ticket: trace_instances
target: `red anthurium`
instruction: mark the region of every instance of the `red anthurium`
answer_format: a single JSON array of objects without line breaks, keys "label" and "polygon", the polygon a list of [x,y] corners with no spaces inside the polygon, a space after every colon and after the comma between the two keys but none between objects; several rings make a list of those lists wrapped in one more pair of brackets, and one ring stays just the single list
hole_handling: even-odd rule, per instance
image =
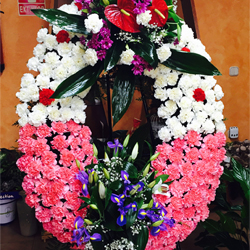
[{"label": "red anthurium", "polygon": [[134,14],[133,10],[135,6],[132,0],[117,0],[117,5],[113,4],[106,6],[105,11],[104,10],[105,15],[110,22],[121,29],[128,32],[135,33],[140,32],[139,26],[136,21],[136,14]]},{"label": "red anthurium", "polygon": [[152,17],[149,23],[150,24],[157,24],[157,26],[162,27],[164,26],[167,21],[168,17],[168,7],[165,1],[163,0],[152,0],[152,6],[149,6],[147,9],[151,11]]}]

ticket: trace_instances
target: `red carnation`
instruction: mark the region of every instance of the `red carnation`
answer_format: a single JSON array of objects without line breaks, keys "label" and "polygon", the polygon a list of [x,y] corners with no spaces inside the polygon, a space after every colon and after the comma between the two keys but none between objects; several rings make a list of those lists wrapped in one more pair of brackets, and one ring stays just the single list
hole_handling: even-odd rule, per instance
[{"label": "red carnation", "polygon": [[198,101],[202,101],[202,103],[205,99],[205,92],[200,88],[198,88],[194,90],[194,93],[193,97],[198,103]]},{"label": "red carnation", "polygon": [[83,6],[82,3],[81,3],[78,2],[74,4],[78,7],[79,12],[81,10]]},{"label": "red carnation", "polygon": [[190,52],[190,49],[186,48],[188,47],[183,47],[181,50],[181,51]]},{"label": "red carnation", "polygon": [[49,98],[53,95],[54,91],[50,89],[42,89],[39,94],[39,99],[40,103],[41,103],[46,106],[51,104],[55,99]]},{"label": "red carnation", "polygon": [[69,34],[67,31],[63,30],[61,30],[61,32],[60,30],[56,36],[56,39],[58,43],[62,43],[66,42],[68,43],[70,41]]}]

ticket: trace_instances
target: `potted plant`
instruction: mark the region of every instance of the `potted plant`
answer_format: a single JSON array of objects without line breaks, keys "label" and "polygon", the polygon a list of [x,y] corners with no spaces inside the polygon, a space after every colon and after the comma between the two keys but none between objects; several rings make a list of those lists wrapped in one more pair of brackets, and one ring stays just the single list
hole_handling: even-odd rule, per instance
[{"label": "potted plant", "polygon": [[20,158],[22,154],[15,148],[9,149],[1,148],[0,155],[1,166],[0,171],[1,182],[0,189],[1,187],[0,198],[0,223],[3,224],[9,223],[15,219],[15,208],[16,200],[20,197],[18,193],[22,188],[22,181],[25,174],[20,171],[16,165],[16,161]]}]

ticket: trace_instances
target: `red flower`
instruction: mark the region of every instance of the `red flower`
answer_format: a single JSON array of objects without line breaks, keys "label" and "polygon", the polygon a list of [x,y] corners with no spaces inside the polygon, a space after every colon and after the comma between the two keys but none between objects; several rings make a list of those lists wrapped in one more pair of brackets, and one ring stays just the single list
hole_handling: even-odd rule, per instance
[{"label": "red flower", "polygon": [[39,99],[40,103],[41,103],[46,106],[51,104],[55,99],[50,98],[54,92],[53,90],[49,89],[42,89],[39,94]]},{"label": "red flower", "polygon": [[198,103],[198,101],[202,101],[202,103],[205,99],[205,92],[200,88],[198,88],[194,90],[194,93],[193,97]]},{"label": "red flower", "polygon": [[135,33],[140,32],[139,26],[136,21],[136,14],[134,14],[133,10],[135,6],[132,0],[117,0],[117,5],[113,4],[106,6],[105,11],[104,10],[105,15],[110,22],[121,29],[128,32]]},{"label": "red flower", "polygon": [[188,47],[183,47],[181,50],[181,51],[190,52],[190,49],[186,48]]},{"label": "red flower", "polygon": [[70,41],[69,34],[67,31],[63,30],[61,30],[61,32],[60,30],[56,36],[56,39],[58,43],[62,43],[66,42],[68,43]]},{"label": "red flower", "polygon": [[78,7],[79,12],[82,8],[82,4],[78,2],[74,4]]},{"label": "red flower", "polygon": [[157,26],[162,27],[164,26],[167,21],[168,17],[168,7],[165,1],[163,0],[153,0],[152,2],[152,6],[149,6],[148,9],[149,10],[151,11],[152,16],[150,21],[149,24],[157,24]]}]

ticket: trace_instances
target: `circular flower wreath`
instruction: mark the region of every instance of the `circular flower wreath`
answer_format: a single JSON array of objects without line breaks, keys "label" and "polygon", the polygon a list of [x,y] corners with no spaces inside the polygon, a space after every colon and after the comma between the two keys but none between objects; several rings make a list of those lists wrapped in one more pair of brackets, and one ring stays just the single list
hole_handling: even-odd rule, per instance
[{"label": "circular flower wreath", "polygon": [[[21,117],[18,122],[21,127],[20,131],[19,148],[24,154],[17,162],[19,169],[27,173],[22,184],[27,196],[26,201],[28,205],[35,208],[37,219],[42,222],[45,229],[50,232],[62,242],[71,242],[75,219],[79,216],[85,217],[86,209],[78,210],[83,200],[78,198],[81,194],[81,182],[74,177],[79,171],[74,159],[80,160],[80,170],[84,170],[85,166],[96,160],[93,156],[93,149],[90,143],[91,130],[83,125],[85,121],[85,105],[83,99],[90,89],[71,97],[60,99],[50,98],[61,82],[85,67],[98,65],[98,61],[104,60],[108,50],[113,44],[106,21],[94,13],[89,15],[85,20],[84,24],[87,31],[92,33],[91,39],[81,34],[66,31],[53,24],[53,34],[49,34],[46,28],[41,29],[37,35],[38,45],[33,49],[34,56],[29,60],[27,65],[30,70],[38,71],[39,75],[35,77],[31,73],[24,74],[21,80],[21,90],[16,94],[22,103],[17,105],[16,113]],[[193,231],[200,220],[204,220],[208,217],[209,211],[207,205],[215,198],[215,191],[219,184],[219,178],[223,171],[220,162],[224,159],[225,129],[222,113],[224,106],[220,100],[224,95],[221,88],[212,76],[198,75],[193,75],[171,69],[163,65],[164,61],[171,57],[172,49],[199,54],[211,60],[204,47],[198,39],[194,39],[192,31],[183,22],[179,39],[174,40],[167,43],[162,43],[163,35],[158,28],[151,23],[150,1],[144,1],[145,9],[148,5],[149,10],[143,12],[137,1],[132,1],[137,7],[132,11],[128,6],[122,6],[134,17],[133,11],[137,11],[137,16],[131,31],[127,29],[126,18],[124,23],[112,19],[113,12],[120,16],[121,12],[117,10],[117,6],[108,6],[105,13],[110,22],[114,21],[116,25],[124,30],[119,32],[118,40],[128,42],[133,38],[129,32],[138,31],[140,24],[150,31],[157,30],[152,33],[151,39],[157,46],[156,53],[159,60],[158,66],[153,69],[141,56],[136,55],[132,49],[127,47],[120,53],[118,64],[129,65],[134,75],[142,75],[154,79],[154,97],[161,102],[157,115],[165,121],[165,126],[159,130],[158,135],[164,144],[156,146],[160,155],[152,164],[153,168],[160,174],[169,174],[169,179],[173,181],[167,190],[159,189],[154,196],[155,200],[165,206],[169,217],[174,218],[175,226],[168,231],[163,231],[157,236],[150,235],[146,249],[150,249],[152,246],[167,249],[174,249],[176,241],[182,241]],[[78,15],[86,15],[85,10],[91,11],[91,1],[74,0],[71,5],[64,5],[58,9],[68,13]],[[157,23],[160,28],[162,20],[154,13],[152,21]],[[167,16],[166,7],[161,12]],[[84,244],[77,249],[85,249]],[[155,5],[157,1],[153,1],[151,7]],[[123,1],[118,1],[119,6]]]}]

